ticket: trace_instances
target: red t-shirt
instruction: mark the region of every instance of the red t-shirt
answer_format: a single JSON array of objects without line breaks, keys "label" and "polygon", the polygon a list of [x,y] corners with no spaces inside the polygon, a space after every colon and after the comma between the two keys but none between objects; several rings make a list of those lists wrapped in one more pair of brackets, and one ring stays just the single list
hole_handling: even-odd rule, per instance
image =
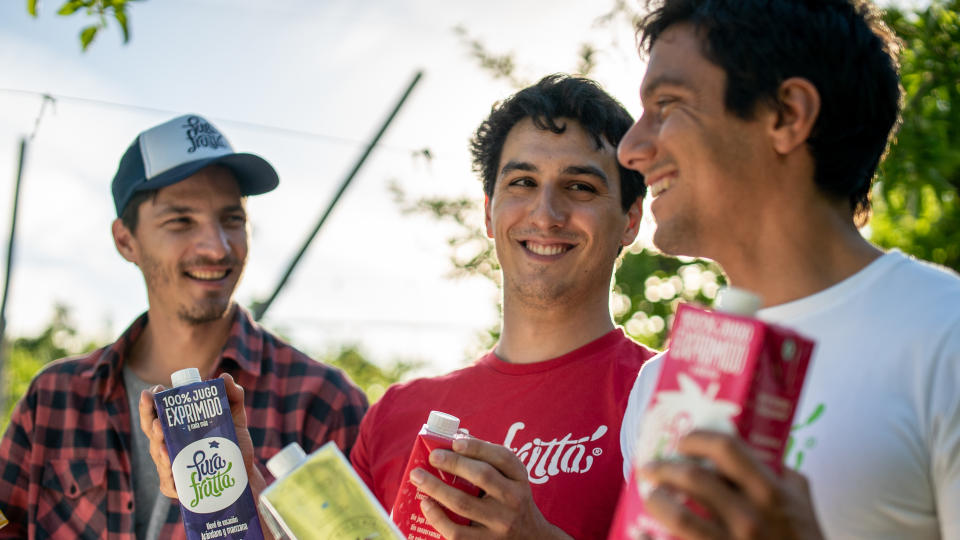
[{"label": "red t-shirt", "polygon": [[433,409],[457,416],[473,436],[510,447],[526,466],[534,500],[546,519],[577,539],[606,538],[623,480],[619,434],[628,396],[640,367],[654,352],[626,338],[619,328],[559,358],[533,364],[508,364],[490,352],[473,365],[439,377],[420,379],[392,386],[362,419],[359,436],[350,457],[354,467],[388,512],[392,506],[416,435]]}]

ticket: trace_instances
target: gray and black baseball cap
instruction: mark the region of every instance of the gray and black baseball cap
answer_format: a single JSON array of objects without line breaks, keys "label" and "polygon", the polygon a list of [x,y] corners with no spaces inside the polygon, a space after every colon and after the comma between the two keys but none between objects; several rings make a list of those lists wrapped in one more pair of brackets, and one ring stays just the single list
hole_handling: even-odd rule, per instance
[{"label": "gray and black baseball cap", "polygon": [[223,134],[211,123],[199,115],[190,114],[178,117],[144,131],[139,134],[123,155],[112,183],[112,189],[117,215],[120,216],[133,195],[140,191],[157,189],[171,185],[185,179],[205,167],[216,164],[228,167],[235,175],[242,195],[262,194],[272,190],[280,183],[275,169],[264,159],[251,153],[237,153]]}]

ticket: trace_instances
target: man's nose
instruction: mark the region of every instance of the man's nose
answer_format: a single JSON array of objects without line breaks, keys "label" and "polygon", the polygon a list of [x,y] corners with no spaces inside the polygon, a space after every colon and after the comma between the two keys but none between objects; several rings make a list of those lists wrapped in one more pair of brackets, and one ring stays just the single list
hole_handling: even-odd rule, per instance
[{"label": "man's nose", "polygon": [[545,229],[562,226],[566,220],[568,215],[568,210],[561,192],[560,188],[548,185],[540,190],[531,209],[530,216],[531,221],[540,228]]},{"label": "man's nose", "polygon": [[198,240],[197,247],[198,254],[203,255],[214,260],[219,260],[225,257],[231,251],[229,236],[223,226],[218,223],[211,223],[201,228],[200,236]]},{"label": "man's nose", "polygon": [[645,168],[653,161],[656,155],[656,151],[647,115],[645,114],[638,119],[621,140],[618,146],[617,156],[620,164],[627,168],[643,173]]}]

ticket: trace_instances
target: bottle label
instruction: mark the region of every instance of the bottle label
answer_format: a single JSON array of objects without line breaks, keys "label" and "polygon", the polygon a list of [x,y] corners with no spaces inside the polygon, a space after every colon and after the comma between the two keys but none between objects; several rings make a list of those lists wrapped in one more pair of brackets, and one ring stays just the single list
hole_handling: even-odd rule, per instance
[{"label": "bottle label", "polygon": [[194,442],[183,448],[173,460],[172,469],[180,503],[193,512],[203,514],[219,511],[231,505],[241,496],[248,483],[240,449],[233,441],[222,437],[209,437]]}]

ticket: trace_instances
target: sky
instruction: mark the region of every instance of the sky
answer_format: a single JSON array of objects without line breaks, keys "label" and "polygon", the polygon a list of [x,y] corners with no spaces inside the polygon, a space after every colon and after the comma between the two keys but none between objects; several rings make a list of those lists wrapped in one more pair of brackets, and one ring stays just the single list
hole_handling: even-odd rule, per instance
[{"label": "sky", "polygon": [[[131,41],[124,46],[115,23],[100,33],[87,52],[81,52],[77,34],[91,20],[83,15],[57,16],[60,1],[40,2],[40,18],[28,17],[24,2],[0,2],[0,235],[7,244],[20,139],[31,134],[23,175],[7,316],[9,336],[36,334],[51,318],[56,304],[66,305],[82,337],[105,343],[114,340],[147,305],[140,271],[117,255],[109,230],[115,216],[109,186],[121,155],[139,131],[184,113],[199,113],[217,124],[237,150],[255,152],[272,162],[282,181],[277,191],[248,200],[253,247],[236,300],[245,305],[268,296],[345,177],[417,71],[424,75],[378,146],[345,193],[263,321],[303,349],[317,353],[352,343],[377,364],[416,359],[427,363],[421,374],[439,373],[460,366],[482,352],[480,334],[497,323],[497,288],[482,278],[450,278],[448,238],[457,230],[425,215],[404,214],[387,187],[396,182],[410,197],[469,196],[478,202],[477,224],[481,224],[482,187],[470,169],[467,140],[495,103],[516,89],[479,68],[454,28],[460,24],[495,53],[515,53],[520,77],[531,83],[549,73],[575,70],[581,42],[590,40],[602,48],[593,75],[635,115],[640,111],[636,92],[644,67],[635,53],[632,30],[624,20],[602,27],[596,22],[615,2],[570,0],[458,2],[435,0],[282,0],[150,0],[130,4]],[[56,97],[39,119],[45,93]],[[415,156],[428,147],[433,159]]]}]

